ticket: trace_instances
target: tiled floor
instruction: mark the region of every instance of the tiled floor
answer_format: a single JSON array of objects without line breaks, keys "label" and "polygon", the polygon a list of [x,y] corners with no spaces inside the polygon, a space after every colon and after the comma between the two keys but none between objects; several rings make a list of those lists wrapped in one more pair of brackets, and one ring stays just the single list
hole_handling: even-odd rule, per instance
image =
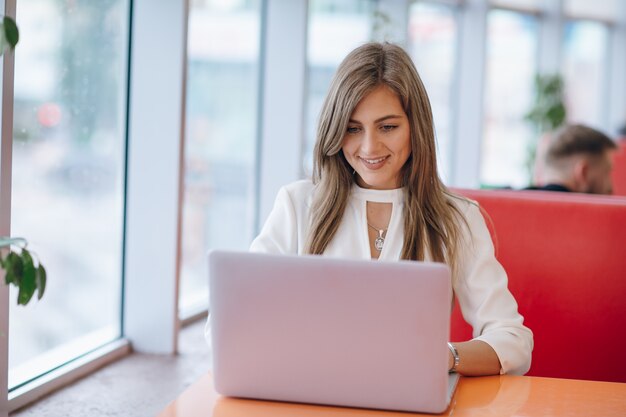
[{"label": "tiled floor", "polygon": [[10,417],[52,417],[71,416],[90,417],[111,416],[140,417],[156,415],[171,401],[209,369],[209,354],[203,336],[203,320],[187,326],[182,330],[179,342],[179,355],[175,356],[140,354],[134,353],[61,390],[54,393],[29,406],[10,414]]}]

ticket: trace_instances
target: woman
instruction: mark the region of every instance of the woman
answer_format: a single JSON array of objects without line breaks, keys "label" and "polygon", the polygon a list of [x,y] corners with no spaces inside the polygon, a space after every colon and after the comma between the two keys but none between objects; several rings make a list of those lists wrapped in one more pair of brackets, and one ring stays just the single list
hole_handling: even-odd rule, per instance
[{"label": "woman", "polygon": [[260,234],[252,244],[251,251],[292,254],[317,254],[345,258],[400,259],[446,262],[453,271],[452,286],[466,319],[474,328],[475,339],[449,346],[449,368],[466,375],[486,375],[503,373],[524,374],[529,368],[533,343],[531,331],[523,326],[523,318],[518,314],[516,302],[508,290],[506,274],[494,256],[492,242],[477,204],[451,194],[438,178],[432,115],[426,91],[410,58],[400,47],[390,44],[369,43],[350,53],[339,66],[322,109],[316,141],[313,180],[300,181],[281,188],[274,207]]}]

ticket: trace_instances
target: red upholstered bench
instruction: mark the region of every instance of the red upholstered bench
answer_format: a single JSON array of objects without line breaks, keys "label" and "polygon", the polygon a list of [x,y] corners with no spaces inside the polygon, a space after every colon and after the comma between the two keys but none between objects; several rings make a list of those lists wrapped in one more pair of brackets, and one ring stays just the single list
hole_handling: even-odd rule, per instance
[{"label": "red upholstered bench", "polygon": [[[510,290],[517,300],[526,325],[534,332],[534,348],[532,365],[528,374],[538,376],[626,382],[626,198],[537,191],[454,190],[462,195],[479,202],[492,220],[490,227],[496,248],[496,255],[508,273]],[[471,339],[471,327],[464,322],[457,305],[452,316],[451,341],[461,341]]]}]

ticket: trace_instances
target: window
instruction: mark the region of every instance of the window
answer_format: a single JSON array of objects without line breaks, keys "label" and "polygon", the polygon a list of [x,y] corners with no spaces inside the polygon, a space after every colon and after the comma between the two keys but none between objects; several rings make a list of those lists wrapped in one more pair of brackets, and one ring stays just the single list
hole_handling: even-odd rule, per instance
[{"label": "window", "polygon": [[15,304],[16,292],[11,292],[9,352],[9,388],[15,388],[45,372],[119,337],[121,330],[121,293],[122,274],[127,52],[128,36],[128,1],[112,0],[93,2],[60,2],[52,0],[37,0],[19,3],[17,10],[21,34],[15,65],[15,80],[12,209],[12,235],[26,237],[47,268],[49,278],[45,297],[39,302],[31,302],[26,309]]},{"label": "window", "polygon": [[181,314],[195,306],[206,309],[208,301],[207,268],[207,251],[212,248],[247,250],[253,233],[253,192],[257,130],[261,1],[193,1],[190,10],[188,36],[188,61],[184,196],[182,240],[181,294],[180,303]]},{"label": "window", "polygon": [[587,124],[601,129],[608,124],[606,117],[608,109],[607,101],[608,63],[608,54],[609,30],[606,24],[590,21],[577,20],[567,22],[564,29],[564,36],[563,71],[565,82],[565,97],[568,121]]},{"label": "window", "polygon": [[527,158],[536,134],[528,123],[523,120],[532,105],[534,97],[533,82],[537,67],[538,23],[535,17],[517,12],[493,9],[489,12],[487,20],[486,75],[484,105],[483,136],[481,174],[481,184],[488,186],[527,186],[530,181],[530,169],[527,165]]},{"label": "window", "polygon": [[307,49],[308,73],[307,98],[305,115],[305,143],[303,155],[304,174],[309,175],[312,169],[313,149],[315,142],[318,117],[330,83],[336,69],[345,56],[352,50],[361,44],[369,40],[372,28],[373,2],[366,0],[355,0],[336,2],[325,0],[311,0],[309,9],[308,45]]},{"label": "window", "polygon": [[421,2],[411,4],[409,17],[408,50],[413,59],[428,93],[433,113],[438,149],[438,156],[439,172],[445,181],[450,171],[450,164],[454,116],[453,112],[455,96],[454,82],[456,77],[457,31],[457,23],[455,9],[447,5]]}]

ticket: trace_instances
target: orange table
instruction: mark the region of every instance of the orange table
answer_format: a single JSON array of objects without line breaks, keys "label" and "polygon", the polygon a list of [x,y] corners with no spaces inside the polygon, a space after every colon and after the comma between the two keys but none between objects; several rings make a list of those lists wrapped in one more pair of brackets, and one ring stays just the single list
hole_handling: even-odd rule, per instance
[{"label": "orange table", "polygon": [[[494,377],[462,378],[449,408],[443,415],[464,416],[496,416],[500,417],[513,416],[582,416],[626,417],[626,383],[615,383],[532,377],[508,376],[492,376]],[[393,416],[404,417],[416,414],[289,403],[240,399],[222,397],[214,391],[211,376],[206,375],[184,392],[157,417],[341,417],[389,417]]]}]

